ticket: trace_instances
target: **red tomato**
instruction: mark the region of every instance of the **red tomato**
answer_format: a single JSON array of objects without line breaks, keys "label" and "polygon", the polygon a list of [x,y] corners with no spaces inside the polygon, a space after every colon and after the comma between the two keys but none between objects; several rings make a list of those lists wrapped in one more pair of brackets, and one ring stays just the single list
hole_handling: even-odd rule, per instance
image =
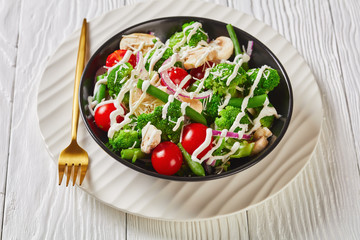
[{"label": "red tomato", "polygon": [[212,67],[216,64],[212,62],[208,62],[203,65],[193,69],[190,71],[190,75],[195,78],[198,79],[202,79],[204,77],[205,71],[207,68]]},{"label": "red tomato", "polygon": [[[116,109],[115,105],[113,103],[109,103],[100,106],[96,109],[94,119],[95,117],[95,122],[98,127],[103,130],[107,132],[110,127],[110,122],[111,124],[110,117],[111,112],[115,111]],[[118,123],[122,122],[124,118],[122,116],[118,115],[116,118],[117,123]]]},{"label": "red tomato", "polygon": [[[172,69],[167,70],[170,80],[177,86],[179,86],[183,79],[188,75],[187,71],[181,68],[177,67],[170,68]],[[186,84],[182,87],[182,89],[186,89],[192,82],[192,79],[189,79]],[[166,86],[165,83],[164,84],[162,79],[161,84],[161,85]]]},{"label": "red tomato", "polygon": [[[206,135],[207,126],[204,125],[199,123],[192,123],[184,127],[182,136],[181,143],[186,151],[190,154],[194,154],[192,153],[205,141]],[[211,138],[211,142],[210,143],[196,158],[201,159],[212,147],[213,138]]]},{"label": "red tomato", "polygon": [[180,150],[177,145],[173,143],[168,141],[169,142],[162,142],[153,150],[151,158],[152,165],[156,171],[157,172],[164,175],[172,175],[176,173],[181,167],[183,160],[182,154]]},{"label": "red tomato", "polygon": [[[124,55],[126,54],[127,50],[117,50],[115,51],[107,57],[106,64],[107,67],[111,67],[113,66],[122,59],[123,59]],[[136,59],[135,55],[132,54],[128,61],[135,69],[136,63]]]}]

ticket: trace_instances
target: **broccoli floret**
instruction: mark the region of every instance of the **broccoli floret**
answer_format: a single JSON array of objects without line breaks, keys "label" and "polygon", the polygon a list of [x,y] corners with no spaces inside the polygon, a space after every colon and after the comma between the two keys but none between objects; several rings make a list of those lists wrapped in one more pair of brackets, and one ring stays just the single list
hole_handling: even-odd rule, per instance
[{"label": "broccoli floret", "polygon": [[[230,129],[234,122],[237,116],[241,111],[241,109],[236,107],[231,106],[227,106],[219,112],[219,117],[215,119],[215,123],[217,127],[218,130],[229,129]],[[246,113],[241,119],[240,122],[240,124],[251,124],[249,117]],[[239,131],[242,129],[238,127],[235,130],[235,132]]]},{"label": "broccoli floret", "polygon": [[136,147],[140,147],[140,135],[138,131],[134,130],[125,129],[121,129],[114,134],[112,138],[109,139],[109,143],[112,147],[113,150],[117,151],[121,151],[121,149],[125,149],[129,148],[133,146]]},{"label": "broccoli floret", "polygon": [[239,67],[238,72],[235,77],[231,81],[229,85],[227,87],[227,81],[230,76],[233,72],[235,67],[236,66],[231,64],[225,63],[220,63],[210,70],[210,72],[209,76],[205,79],[204,84],[204,86],[208,89],[212,89],[214,93],[216,93],[222,96],[224,96],[228,93],[232,94],[233,96],[236,92],[236,88],[237,86],[246,82],[246,74],[245,70],[241,67]]},{"label": "broccoli floret", "polygon": [[[265,94],[266,94],[271,91],[278,85],[280,81],[280,77],[277,71],[277,70],[270,68],[272,69],[267,69],[264,71],[258,84],[254,91],[254,96]],[[246,82],[245,85],[245,93],[248,94],[252,85],[257,77],[259,70],[260,69],[250,69],[247,73],[248,77]]]},{"label": "broccoli floret", "polygon": [[162,114],[163,106],[157,106],[152,113],[144,113],[138,116],[137,123],[137,128],[142,129],[149,121],[153,125],[158,129],[162,131],[161,137],[162,141],[171,141],[175,143],[179,142],[181,131],[182,126],[182,122],[180,126],[175,132],[173,129],[175,126],[178,118],[182,116],[180,106],[180,104],[176,102],[172,102],[169,106],[167,110],[167,114],[165,119],[162,118]]},{"label": "broccoli floret", "polygon": [[[158,70],[162,65],[165,61],[173,55],[173,52],[171,48],[167,48],[162,56],[155,64],[153,68],[153,71],[158,71]],[[145,64],[145,68],[148,72],[149,71],[150,63],[151,59],[154,54],[156,50],[157,49],[155,49],[150,52],[148,59]]]},{"label": "broccoli floret", "polygon": [[208,124],[212,124],[215,120],[216,117],[218,117],[218,111],[219,107],[222,103],[223,102],[223,98],[219,95],[218,94],[214,94],[211,98],[211,100],[206,104],[206,108],[202,111],[202,113],[206,119]]},{"label": "broccoli floret", "polygon": [[[274,115],[270,116],[266,116],[260,119],[260,122],[263,128],[264,127],[270,128],[272,125],[274,121],[275,117]],[[256,107],[258,108],[254,108],[256,115],[255,113],[255,117],[257,117],[261,111],[263,107]],[[269,107],[273,107],[274,106],[270,103],[269,102]]]},{"label": "broccoli floret", "polygon": [[107,87],[109,91],[110,96],[117,95],[118,95],[122,87],[129,77],[133,68],[131,64],[129,63],[123,63],[111,70],[111,71],[108,76],[107,81]]},{"label": "broccoli floret", "polygon": [[[208,40],[208,36],[202,28],[201,27],[196,30],[195,34],[193,34],[188,42],[186,41],[183,46],[190,45],[188,46],[193,47],[197,46],[200,41],[206,41]],[[180,42],[184,37],[184,33],[183,31],[181,32],[177,32],[170,37],[169,42],[169,47],[173,48],[176,44]],[[182,29],[183,30],[187,27],[192,25],[196,22],[193,21],[188,23],[183,24]],[[190,27],[190,28],[185,31],[185,37],[187,37],[193,28]]]}]

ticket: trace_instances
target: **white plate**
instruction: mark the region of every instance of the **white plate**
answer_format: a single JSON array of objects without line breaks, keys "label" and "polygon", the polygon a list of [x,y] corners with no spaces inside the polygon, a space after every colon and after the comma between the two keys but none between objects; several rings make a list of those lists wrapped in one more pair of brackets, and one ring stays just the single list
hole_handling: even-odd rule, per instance
[{"label": "white plate", "polygon": [[[172,16],[194,16],[211,18],[232,24],[256,37],[272,50],[284,66],[290,78],[294,96],[293,116],[286,134],[277,147],[263,160],[246,170],[226,178],[204,182],[174,182],[156,178],[139,173],[126,167],[109,156],[99,147],[86,130],[82,120],[80,120],[78,137],[80,144],[89,153],[90,161],[87,175],[81,188],[103,202],[118,209],[134,214],[154,218],[170,220],[185,220],[202,219],[231,214],[248,208],[272,196],[287,185],[303,168],[310,159],[319,135],[322,119],[322,107],[320,93],[314,77],[303,59],[291,45],[281,36],[268,26],[252,17],[238,11],[218,5],[190,0],[160,0],[151,2],[146,2],[115,10],[90,22],[89,26],[90,56],[103,43],[118,32],[132,25],[151,19]],[[57,162],[60,151],[67,146],[70,140],[70,129],[73,83],[79,34],[79,30],[60,46],[50,59],[41,81],[38,94],[38,114],[41,131],[48,149],[54,161]]]}]

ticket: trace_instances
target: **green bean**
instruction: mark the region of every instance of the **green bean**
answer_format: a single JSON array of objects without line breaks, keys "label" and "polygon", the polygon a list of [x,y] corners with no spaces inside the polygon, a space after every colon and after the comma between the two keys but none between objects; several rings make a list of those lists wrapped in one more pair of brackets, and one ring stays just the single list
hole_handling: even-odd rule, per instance
[{"label": "green bean", "polygon": [[[255,96],[251,98],[250,97],[247,106],[247,108],[253,108],[263,106],[264,103],[267,97],[268,97],[267,94],[265,94],[261,95]],[[244,99],[245,98],[231,98],[229,101],[228,105],[231,106],[241,108],[242,103]]]},{"label": "green bean", "polygon": [[[100,84],[100,85],[95,95],[94,99],[99,103],[105,98],[106,94],[106,85],[104,84]],[[107,74],[106,73],[102,75],[96,77],[96,81],[98,81],[105,78]]]},{"label": "green bean", "polygon": [[[226,27],[229,35],[233,43],[235,51],[235,56],[243,53],[240,46],[237,36],[233,27],[231,24],[227,24]],[[249,69],[248,64],[247,62],[246,62],[242,64],[244,69],[247,70]]]},{"label": "green bean", "polygon": [[[192,108],[188,106],[187,106],[185,110],[185,115],[195,122],[201,123],[205,125],[207,125],[207,121],[206,121],[205,117]],[[168,94],[161,90],[151,85],[150,85],[147,90],[146,92],[151,95],[157,98],[165,103],[168,101],[169,94]],[[137,85],[138,89],[142,89],[143,80],[139,79]],[[174,98],[174,102],[178,102],[180,105],[181,103],[179,100],[175,99]]]},{"label": "green bean", "polygon": [[244,53],[241,50],[240,45],[238,41],[237,36],[232,25],[231,24],[227,24],[226,27],[229,35],[233,43],[235,51],[235,55],[238,55]]},{"label": "green bean", "polygon": [[142,152],[140,148],[134,148],[132,149],[122,149],[121,152],[121,158],[128,160],[132,160],[132,164],[133,162],[134,164],[137,159],[146,158],[147,155],[146,154]]},{"label": "green bean", "polygon": [[192,160],[190,155],[183,147],[181,143],[179,143],[177,144],[181,151],[187,164],[193,173],[198,176],[205,176],[205,171],[202,165],[198,162],[196,162]]}]

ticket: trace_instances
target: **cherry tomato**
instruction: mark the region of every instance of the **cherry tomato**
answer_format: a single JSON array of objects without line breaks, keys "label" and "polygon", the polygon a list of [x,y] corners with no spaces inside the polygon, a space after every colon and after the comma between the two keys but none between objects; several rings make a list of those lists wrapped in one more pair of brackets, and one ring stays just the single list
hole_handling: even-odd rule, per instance
[{"label": "cherry tomato", "polygon": [[[128,50],[117,50],[115,51],[107,57],[106,64],[107,67],[111,67],[113,66],[122,59],[125,55],[127,51]],[[136,63],[136,59],[135,55],[132,54],[128,61],[135,69]]]},{"label": "cherry tomato", "polygon": [[[184,127],[182,136],[181,143],[186,151],[190,154],[194,154],[192,153],[205,141],[206,135],[207,126],[204,125],[199,123],[192,123]],[[210,143],[196,158],[201,159],[212,147],[213,138],[211,138],[211,142]]]},{"label": "cherry tomato", "polygon": [[[183,79],[188,75],[187,71],[181,68],[177,67],[173,67],[173,68],[167,70],[170,80],[177,86],[179,86]],[[192,82],[192,79],[189,79],[186,84],[182,87],[182,89],[186,89]],[[165,83],[164,84],[162,79],[161,84],[161,85],[166,86]]]},{"label": "cherry tomato", "polygon": [[181,167],[183,160],[182,154],[180,150],[177,145],[173,143],[168,141],[169,142],[162,142],[153,150],[151,158],[152,165],[156,171],[157,172],[164,175],[172,175],[176,173]]},{"label": "cherry tomato", "polygon": [[198,79],[202,79],[204,76],[205,72],[207,68],[212,67],[216,64],[212,62],[208,62],[203,65],[193,69],[190,71],[190,75],[194,78]]},{"label": "cherry tomato", "polygon": [[[98,107],[95,112],[95,117],[94,115],[96,125],[101,129],[107,132],[110,127],[111,122],[110,117],[111,112],[115,111],[116,109],[115,105],[112,103],[107,103],[109,104],[105,104]],[[116,118],[117,123],[118,123],[122,122],[124,118],[122,116],[118,115]]]}]

